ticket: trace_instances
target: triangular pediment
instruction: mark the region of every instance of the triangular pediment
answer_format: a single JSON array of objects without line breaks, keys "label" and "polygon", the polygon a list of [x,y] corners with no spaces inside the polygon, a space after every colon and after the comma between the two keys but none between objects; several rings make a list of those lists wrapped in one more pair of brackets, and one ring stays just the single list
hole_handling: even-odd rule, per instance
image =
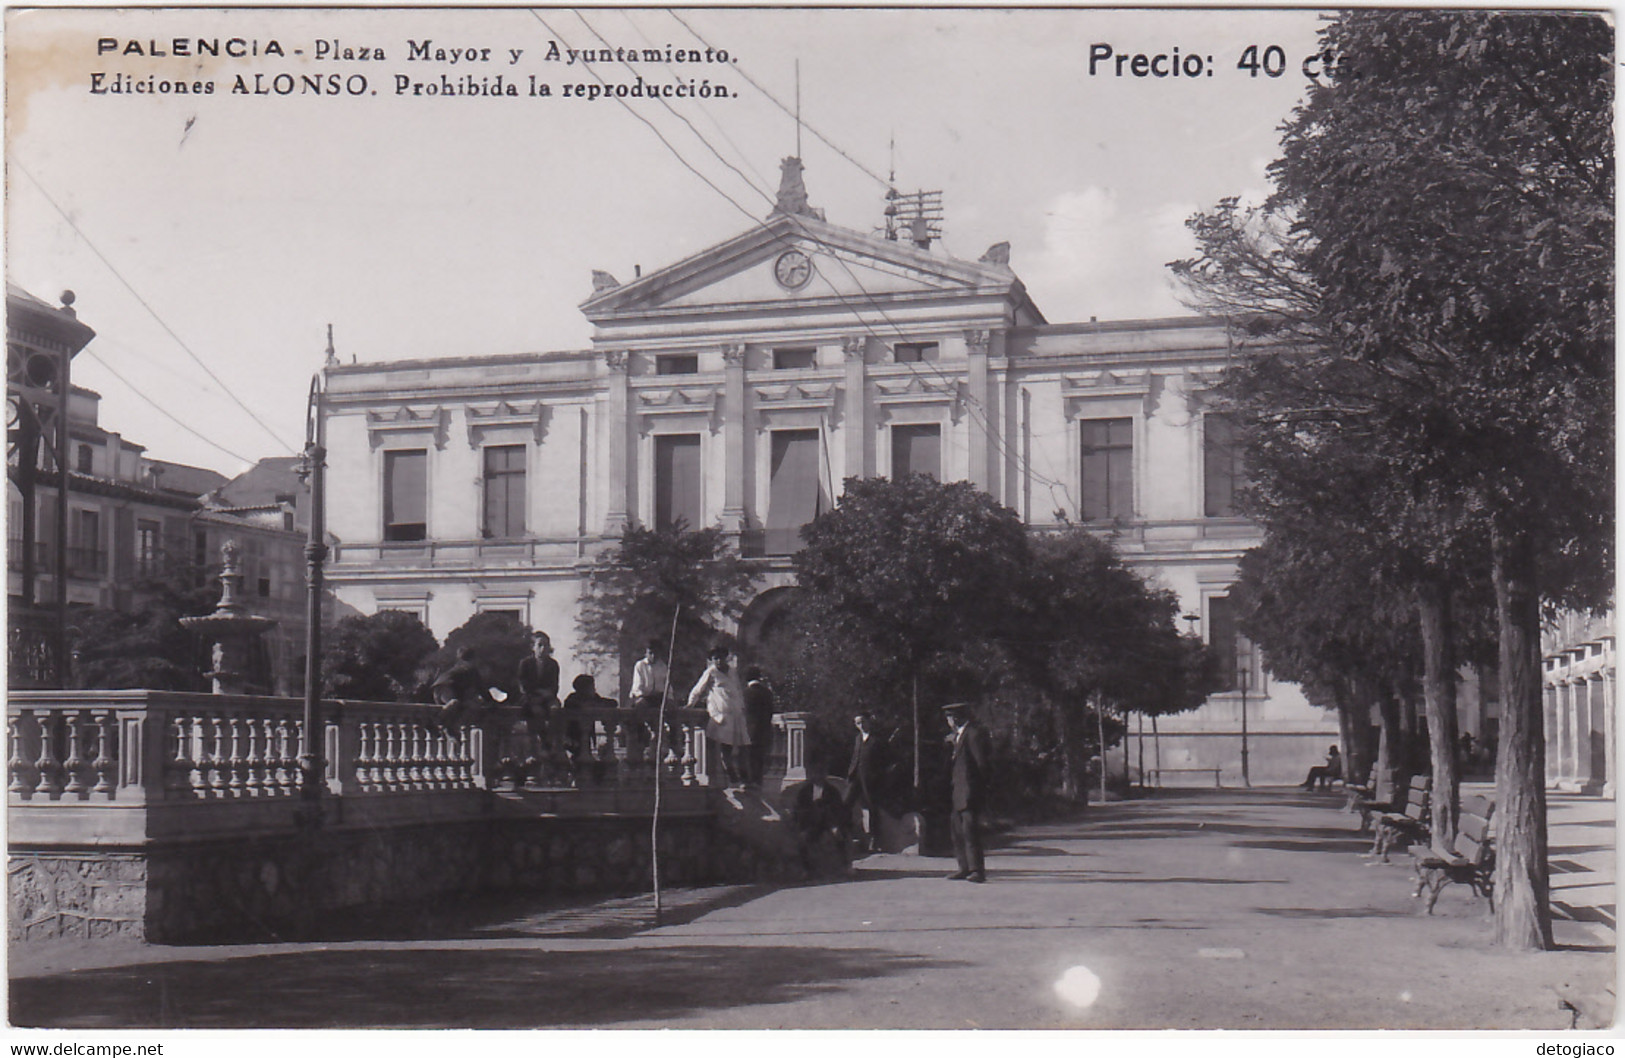
[{"label": "triangular pediment", "polygon": [[844,303],[976,293],[1006,293],[1026,302],[1024,288],[1007,266],[962,260],[836,226],[810,216],[780,213],[741,235],[624,285],[608,286],[606,276],[598,280],[604,286],[580,306],[592,322],[701,311]]}]

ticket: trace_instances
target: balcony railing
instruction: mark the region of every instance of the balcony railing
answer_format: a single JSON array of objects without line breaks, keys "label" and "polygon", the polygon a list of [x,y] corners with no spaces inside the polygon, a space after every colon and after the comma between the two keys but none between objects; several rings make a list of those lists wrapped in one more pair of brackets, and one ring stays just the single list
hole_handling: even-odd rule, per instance
[{"label": "balcony railing", "polygon": [[[14,692],[7,697],[9,838],[14,843],[80,841],[104,844],[283,830],[295,825],[300,801],[298,760],[305,747],[301,700],[175,692],[86,690]],[[606,707],[554,712],[532,735],[516,709],[500,708],[441,728],[435,706],[334,700],[325,704],[325,794],[329,820],[357,825],[480,816],[489,790],[554,791],[559,811],[574,797],[601,807],[642,802],[658,767],[672,788],[709,785],[704,710],[669,710],[666,718],[680,741],[657,765],[647,734],[657,723],[657,711]]]}]

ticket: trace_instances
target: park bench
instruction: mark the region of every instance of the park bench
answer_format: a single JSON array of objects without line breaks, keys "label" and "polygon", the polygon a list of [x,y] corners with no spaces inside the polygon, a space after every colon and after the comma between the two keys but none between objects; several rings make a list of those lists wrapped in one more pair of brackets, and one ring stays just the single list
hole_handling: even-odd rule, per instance
[{"label": "park bench", "polygon": [[1217,767],[1185,767],[1181,768],[1169,768],[1147,769],[1146,774],[1151,777],[1152,785],[1157,788],[1162,788],[1162,776],[1166,774],[1193,773],[1198,774],[1211,774],[1213,778],[1213,784],[1215,788],[1220,788],[1220,774],[1222,769]]},{"label": "park bench", "polygon": [[1360,812],[1362,816],[1360,832],[1364,833],[1368,825],[1369,811],[1361,811],[1361,806],[1375,806],[1381,804],[1384,811],[1389,807],[1387,802],[1379,802],[1375,800],[1375,793],[1378,785],[1379,769],[1374,763],[1363,784],[1345,782],[1344,789],[1347,799],[1344,810],[1351,812]]},{"label": "park bench", "polygon": [[1410,782],[1404,810],[1383,812],[1374,817],[1374,840],[1371,854],[1380,857],[1382,863],[1389,862],[1389,853],[1396,842],[1424,840],[1428,838],[1431,780],[1429,776],[1419,775],[1413,777]]},{"label": "park bench", "polygon": [[1444,885],[1461,882],[1493,904],[1494,847],[1490,827],[1494,803],[1486,797],[1476,795],[1463,801],[1454,848],[1445,848],[1437,839],[1429,847],[1412,849],[1418,883],[1412,897],[1419,898],[1427,892],[1426,913],[1430,915]]}]

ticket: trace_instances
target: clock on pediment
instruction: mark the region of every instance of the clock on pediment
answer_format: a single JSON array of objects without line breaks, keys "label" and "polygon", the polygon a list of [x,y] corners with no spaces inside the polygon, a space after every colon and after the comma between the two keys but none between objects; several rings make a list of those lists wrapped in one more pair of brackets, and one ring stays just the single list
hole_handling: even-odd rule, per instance
[{"label": "clock on pediment", "polygon": [[785,252],[776,259],[774,266],[774,275],[777,282],[787,290],[797,290],[807,285],[812,276],[812,263],[808,255],[799,250],[793,249]]}]

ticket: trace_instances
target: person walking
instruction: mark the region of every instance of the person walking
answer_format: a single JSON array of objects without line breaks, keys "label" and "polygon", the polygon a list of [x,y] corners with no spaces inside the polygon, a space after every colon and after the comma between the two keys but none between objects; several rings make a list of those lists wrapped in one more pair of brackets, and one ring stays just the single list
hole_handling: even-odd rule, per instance
[{"label": "person walking", "polygon": [[981,817],[986,805],[990,752],[986,731],[971,717],[970,704],[959,701],[942,707],[952,731],[949,740],[952,745],[952,793],[951,834],[959,869],[948,878],[978,883],[985,883],[984,856],[981,837]]},{"label": "person walking", "polygon": [[709,651],[707,667],[689,694],[687,703],[690,708],[705,707],[709,718],[706,729],[707,739],[718,744],[720,761],[727,787],[737,789],[743,784],[742,768],[748,765],[741,751],[751,744],[745,714],[743,690],[730,666],[730,649],[719,644]]},{"label": "person walking", "polygon": [[764,781],[767,760],[772,738],[772,722],[775,706],[775,697],[772,687],[759,667],[745,669],[744,703],[750,744],[748,751],[749,766],[745,781],[759,789]]}]

